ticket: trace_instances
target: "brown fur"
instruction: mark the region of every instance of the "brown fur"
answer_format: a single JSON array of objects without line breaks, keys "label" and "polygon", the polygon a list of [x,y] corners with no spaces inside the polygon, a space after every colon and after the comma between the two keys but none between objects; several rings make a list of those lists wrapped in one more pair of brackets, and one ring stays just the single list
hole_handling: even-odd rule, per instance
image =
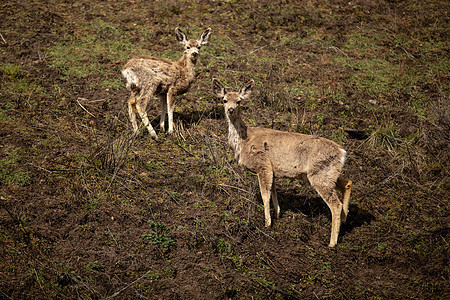
[{"label": "brown fur", "polygon": [[138,56],[130,59],[124,67],[122,73],[127,82],[127,88],[132,92],[128,102],[129,114],[135,134],[139,131],[136,119],[137,112],[153,138],[158,139],[156,133],[153,128],[148,119],[146,111],[148,103],[153,95],[158,96],[161,104],[161,110],[160,127],[164,131],[166,112],[168,115],[168,132],[173,133],[173,112],[176,99],[176,96],[186,93],[189,89],[195,78],[195,67],[197,60],[200,47],[208,42],[211,31],[209,28],[203,32],[199,39],[195,40],[187,40],[185,34],[178,28],[175,30],[178,41],[184,45],[185,49],[183,55],[179,61],[175,62],[165,59],[149,56]]},{"label": "brown fur", "polygon": [[[349,201],[352,182],[339,177],[346,158],[346,153],[344,149],[334,142],[317,136],[286,132],[258,127],[247,127],[240,117],[240,102],[250,97],[254,84],[253,80],[243,85],[239,92],[228,92],[217,80],[213,79],[213,88],[216,95],[223,99],[226,117],[228,122],[228,140],[235,153],[235,157],[239,164],[256,173],[259,180],[261,195],[264,203],[265,215],[265,222],[267,227],[271,225],[270,208],[270,200],[271,196],[275,209],[275,216],[279,217],[280,209],[278,203],[274,180],[275,177],[296,178],[307,179],[327,204],[332,212],[332,227],[329,247],[334,247],[337,243],[340,226],[347,219]],[[336,190],[343,193],[343,203],[338,198]]]}]

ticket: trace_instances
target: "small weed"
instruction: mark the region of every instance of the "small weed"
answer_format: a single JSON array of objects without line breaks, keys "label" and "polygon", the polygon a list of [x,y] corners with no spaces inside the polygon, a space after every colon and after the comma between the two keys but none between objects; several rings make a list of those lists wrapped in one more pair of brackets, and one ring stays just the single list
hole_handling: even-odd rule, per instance
[{"label": "small weed", "polygon": [[104,271],[104,268],[97,260],[86,265],[85,268],[88,272],[97,271]]},{"label": "small weed", "polygon": [[224,254],[232,254],[234,251],[231,244],[220,238],[216,237],[215,236],[213,240],[210,244],[211,248],[219,253]]},{"label": "small weed", "polygon": [[189,238],[189,247],[192,251],[192,249],[197,249],[201,247],[205,241],[205,237],[197,230],[194,230]]},{"label": "small weed", "polygon": [[173,278],[175,274],[176,273],[174,269],[170,267],[166,267],[164,270],[164,273],[163,273],[165,277],[169,278]]},{"label": "small weed", "polygon": [[159,245],[163,248],[164,251],[166,251],[174,244],[174,240],[167,234],[168,229],[165,224],[158,222],[154,222],[150,220],[148,223],[150,227],[150,228],[154,230],[148,234],[144,234],[142,237],[150,243],[152,244]]},{"label": "small weed", "polygon": [[329,262],[322,262],[321,267],[322,270],[330,270],[331,268],[331,263]]},{"label": "small weed", "polygon": [[195,218],[194,221],[194,226],[197,227],[204,227],[205,225],[203,221],[204,220],[198,219],[200,218]]},{"label": "small weed", "polygon": [[319,126],[324,124],[324,118],[325,118],[323,114],[324,113],[318,113],[316,116],[316,123],[314,123],[319,125]]},{"label": "small weed", "polygon": [[161,276],[159,272],[151,270],[149,270],[145,275],[146,278],[152,281],[158,280],[160,277]]},{"label": "small weed", "polygon": [[163,170],[166,165],[166,163],[158,161],[147,161],[145,164],[145,168],[146,166],[147,170],[151,171],[156,169]]},{"label": "small weed", "polygon": [[377,244],[377,249],[380,251],[384,250],[387,246],[388,244],[385,242],[381,242]]},{"label": "small weed", "polygon": [[270,269],[271,268],[267,266],[264,261],[260,260],[258,260],[258,268],[262,270],[266,269]]},{"label": "small weed", "polygon": [[254,280],[260,284],[264,287],[266,288],[270,288],[275,286],[274,282],[272,282],[266,279],[263,275],[259,274],[254,276]]}]

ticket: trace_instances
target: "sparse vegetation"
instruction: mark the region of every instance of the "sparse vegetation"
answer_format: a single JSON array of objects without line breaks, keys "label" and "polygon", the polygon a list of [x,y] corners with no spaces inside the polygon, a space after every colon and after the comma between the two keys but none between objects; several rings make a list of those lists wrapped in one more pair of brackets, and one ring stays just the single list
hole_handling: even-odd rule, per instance
[{"label": "sparse vegetation", "polygon": [[[0,4],[0,246],[0,296],[9,299],[107,298],[222,299],[444,299],[448,298],[449,206],[449,100],[450,84],[448,28],[450,5],[447,0],[417,1],[267,1],[115,1],[65,2],[58,0],[28,2],[22,0]],[[343,226],[337,250],[327,249],[331,218],[328,208],[306,183],[288,180],[277,180],[282,217],[266,230],[256,176],[238,167],[227,143],[223,106],[213,98],[211,81],[214,76],[234,91],[250,79],[255,79],[255,91],[242,114],[247,124],[323,136],[341,143],[350,155],[344,171],[354,184],[347,224]],[[161,134],[157,144],[148,135],[132,138],[126,103],[129,95],[120,71],[128,58],[143,54],[177,60],[182,49],[173,35],[177,25],[189,36],[198,36],[205,27],[212,27],[211,41],[201,51],[196,71],[196,80],[189,91],[177,100],[174,135]],[[157,125],[160,105],[156,100],[149,102],[149,120]]]}]

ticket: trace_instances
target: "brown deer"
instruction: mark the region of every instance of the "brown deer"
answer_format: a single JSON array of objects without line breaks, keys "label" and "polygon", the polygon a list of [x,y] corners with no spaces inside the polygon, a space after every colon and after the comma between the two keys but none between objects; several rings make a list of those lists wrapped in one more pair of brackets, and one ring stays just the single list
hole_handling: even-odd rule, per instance
[{"label": "brown deer", "polygon": [[[346,151],[340,146],[334,142],[317,136],[286,132],[258,127],[247,127],[241,118],[240,102],[250,97],[254,87],[254,81],[252,80],[242,86],[239,92],[228,92],[219,81],[213,78],[213,90],[216,96],[223,100],[226,118],[228,122],[228,141],[234,151],[235,158],[239,164],[256,173],[259,181],[261,196],[264,204],[265,216],[265,227],[271,226],[270,206],[270,198],[272,197],[275,216],[279,217],[280,211],[274,181],[274,177],[295,178],[302,178],[308,180],[331,210],[332,220],[331,236],[329,247],[334,247],[337,243],[341,223],[345,222],[347,217],[352,181],[339,177],[347,156]],[[342,192],[343,196],[343,203],[339,199],[335,190]]]},{"label": "brown deer", "polygon": [[146,109],[150,99],[154,94],[159,98],[161,105],[160,129],[164,131],[166,114],[168,114],[168,133],[173,133],[173,114],[176,96],[186,93],[189,89],[195,78],[195,68],[201,46],[207,44],[210,36],[211,28],[206,29],[197,40],[194,39],[188,40],[184,32],[176,27],[175,32],[178,41],[184,45],[185,50],[180,60],[176,62],[160,58],[148,56],[138,56],[130,59],[123,68],[122,73],[126,80],[126,88],[131,91],[131,95],[128,101],[128,107],[130,119],[135,133],[140,132],[136,120],[136,114],[137,112],[153,138],[158,140],[156,133],[148,119]]}]

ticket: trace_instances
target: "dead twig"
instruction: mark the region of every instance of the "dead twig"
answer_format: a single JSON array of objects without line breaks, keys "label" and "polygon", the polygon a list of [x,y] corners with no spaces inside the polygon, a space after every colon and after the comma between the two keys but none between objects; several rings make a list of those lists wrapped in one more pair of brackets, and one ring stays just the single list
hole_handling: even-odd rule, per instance
[{"label": "dead twig", "polygon": [[335,50],[335,51],[340,53],[344,55],[345,57],[349,57],[344,51],[339,48],[335,46],[331,46],[327,47],[327,48]]},{"label": "dead twig", "polygon": [[257,230],[258,231],[268,238],[273,239],[271,240],[276,240],[274,238],[267,234],[256,226],[255,227]]},{"label": "dead twig", "polygon": [[78,100],[76,100],[80,107],[84,110],[90,115],[95,118],[95,115],[94,115],[87,110]]},{"label": "dead twig", "polygon": [[104,101],[103,102],[107,100],[103,98],[104,99],[90,100],[86,98],[80,97],[78,97],[78,101],[79,100],[92,103],[95,102],[100,102]]},{"label": "dead twig", "polygon": [[166,189],[165,191],[168,196],[177,204],[179,204],[176,198],[173,194],[173,193],[169,191]]},{"label": "dead twig", "polygon": [[53,172],[49,170],[42,167],[36,165],[32,163],[28,163],[28,165],[30,165],[34,167],[42,170],[52,174]]},{"label": "dead twig", "polygon": [[108,297],[104,298],[107,299],[111,299],[116,297],[121,293],[136,283],[141,280],[145,277],[146,277],[149,272],[149,271],[145,273],[143,275],[134,281],[127,285],[123,288],[116,292],[112,295]]},{"label": "dead twig", "polygon": [[41,55],[41,53],[42,52],[38,51],[38,55],[39,57],[38,62],[42,62],[45,61],[46,58],[48,53],[45,53]]},{"label": "dead twig", "polygon": [[249,52],[249,54],[252,54],[268,46],[266,45],[264,46],[263,46],[254,50]]},{"label": "dead twig", "polygon": [[186,149],[176,141],[174,141],[172,142],[182,150],[188,154],[189,155],[193,157],[195,156],[195,155],[191,153],[191,152]]},{"label": "dead twig", "polygon": [[219,185],[219,186],[231,188],[236,189],[238,190],[249,194],[253,194],[253,193],[239,187],[234,186],[221,183],[217,185]]},{"label": "dead twig", "polygon": [[7,42],[1,33],[0,32],[0,36],[4,44],[7,45]]}]

